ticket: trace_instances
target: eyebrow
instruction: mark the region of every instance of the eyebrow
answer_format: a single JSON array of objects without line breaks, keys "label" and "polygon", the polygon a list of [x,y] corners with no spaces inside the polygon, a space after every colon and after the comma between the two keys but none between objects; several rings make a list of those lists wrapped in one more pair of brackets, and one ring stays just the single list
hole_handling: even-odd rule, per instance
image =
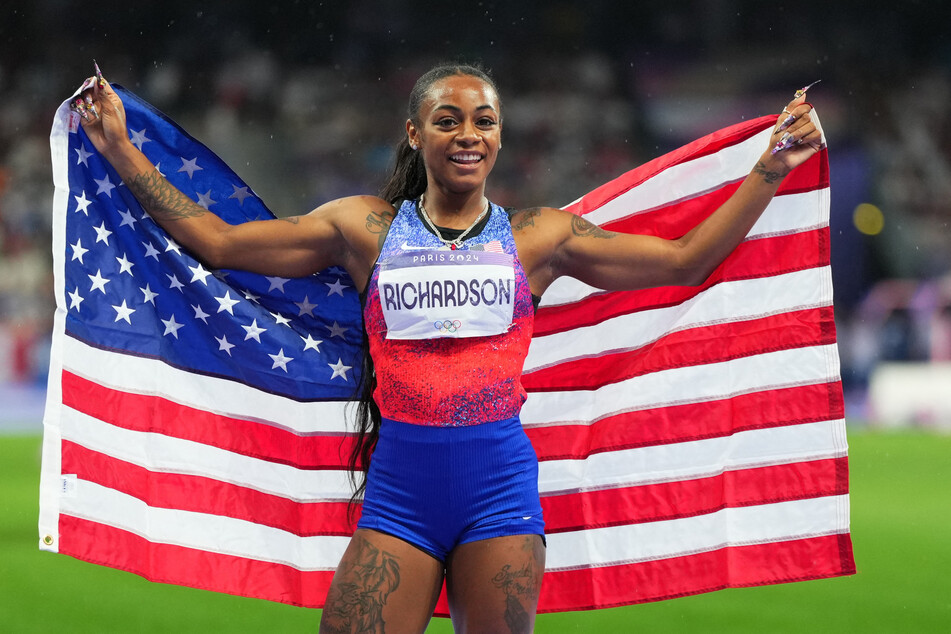
[{"label": "eyebrow", "polygon": [[[437,106],[433,109],[433,112],[440,110],[449,110],[455,112],[462,113],[462,109],[453,105],[445,104]],[[478,111],[489,110],[495,112],[495,108],[487,103],[483,105],[479,106],[474,110]]]}]

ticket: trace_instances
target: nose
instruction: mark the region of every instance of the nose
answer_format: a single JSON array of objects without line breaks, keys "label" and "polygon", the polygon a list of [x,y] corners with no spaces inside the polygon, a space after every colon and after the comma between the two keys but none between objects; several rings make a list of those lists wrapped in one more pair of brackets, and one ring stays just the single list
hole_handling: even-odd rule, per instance
[{"label": "nose", "polygon": [[465,120],[459,128],[458,140],[463,143],[468,144],[474,144],[480,142],[482,139],[481,133],[475,125],[473,121]]}]

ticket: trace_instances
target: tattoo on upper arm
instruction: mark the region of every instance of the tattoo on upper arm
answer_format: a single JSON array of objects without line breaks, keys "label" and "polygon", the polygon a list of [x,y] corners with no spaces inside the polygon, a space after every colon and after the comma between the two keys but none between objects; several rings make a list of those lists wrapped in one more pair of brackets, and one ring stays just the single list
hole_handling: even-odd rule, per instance
[{"label": "tattoo on upper arm", "polygon": [[752,171],[762,176],[765,182],[769,184],[774,184],[779,181],[781,181],[786,174],[779,171],[773,171],[767,170],[765,164],[760,160],[754,167]]},{"label": "tattoo on upper arm", "polygon": [[132,193],[149,214],[162,219],[176,220],[204,215],[207,211],[168,182],[156,169],[144,174],[138,174],[130,181],[126,183]]},{"label": "tattoo on upper arm", "polygon": [[280,218],[280,220],[293,224],[299,224],[300,220],[300,218],[296,216],[292,216],[290,217],[286,217]]},{"label": "tattoo on upper arm", "polygon": [[378,235],[378,245],[381,250],[390,226],[395,216],[395,212],[388,211],[371,211],[366,218],[366,227],[369,233]]},{"label": "tattoo on upper arm", "polygon": [[530,208],[517,213],[513,216],[512,220],[515,221],[512,227],[513,231],[519,231],[528,227],[534,227],[535,225],[534,218],[541,215],[541,208]]},{"label": "tattoo on upper arm", "polygon": [[602,229],[602,228],[579,216],[572,216],[571,225],[574,235],[580,237],[591,237],[609,239],[613,238],[618,234]]}]

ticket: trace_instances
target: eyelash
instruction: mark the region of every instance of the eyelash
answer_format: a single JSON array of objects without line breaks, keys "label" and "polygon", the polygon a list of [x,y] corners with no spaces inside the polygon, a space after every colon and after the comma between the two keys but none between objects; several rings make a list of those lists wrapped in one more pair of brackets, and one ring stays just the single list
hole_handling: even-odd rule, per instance
[{"label": "eyelash", "polygon": [[[435,126],[446,128],[459,124],[456,120],[451,118],[444,118],[436,121]],[[495,121],[484,117],[476,122],[476,126],[491,127],[497,125]]]}]

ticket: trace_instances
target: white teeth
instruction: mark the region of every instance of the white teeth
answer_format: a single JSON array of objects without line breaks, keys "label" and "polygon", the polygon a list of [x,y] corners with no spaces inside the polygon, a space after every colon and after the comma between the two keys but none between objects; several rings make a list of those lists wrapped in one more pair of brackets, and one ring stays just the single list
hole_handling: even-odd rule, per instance
[{"label": "white teeth", "polygon": [[475,162],[480,161],[482,157],[477,154],[461,154],[457,155],[452,155],[452,160],[459,162]]}]

